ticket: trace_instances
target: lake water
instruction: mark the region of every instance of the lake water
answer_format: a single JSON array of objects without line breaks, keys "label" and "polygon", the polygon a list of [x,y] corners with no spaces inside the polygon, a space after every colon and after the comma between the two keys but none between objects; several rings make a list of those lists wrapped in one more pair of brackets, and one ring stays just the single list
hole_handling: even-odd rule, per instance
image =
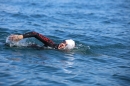
[{"label": "lake water", "polygon": [[[0,86],[129,86],[130,84],[130,0],[0,0]],[[59,43],[63,40],[68,39],[72,39],[76,41],[76,46],[73,50],[69,51],[63,51],[51,49],[39,49],[29,48],[21,46],[15,47],[10,47],[5,45],[6,38],[11,34],[22,34],[30,31],[35,31],[40,33],[48,37],[54,41],[54,42]],[[38,40],[31,38],[32,39],[21,40],[26,44],[27,42],[40,44]]]}]

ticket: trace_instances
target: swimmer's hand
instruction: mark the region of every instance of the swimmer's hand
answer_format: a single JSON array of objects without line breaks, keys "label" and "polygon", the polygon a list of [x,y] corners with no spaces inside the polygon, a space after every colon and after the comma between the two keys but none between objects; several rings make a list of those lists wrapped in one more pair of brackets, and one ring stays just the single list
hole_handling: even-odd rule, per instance
[{"label": "swimmer's hand", "polygon": [[23,40],[23,35],[10,35],[9,38],[9,40],[13,41],[17,41],[16,42],[21,40],[22,38]]}]

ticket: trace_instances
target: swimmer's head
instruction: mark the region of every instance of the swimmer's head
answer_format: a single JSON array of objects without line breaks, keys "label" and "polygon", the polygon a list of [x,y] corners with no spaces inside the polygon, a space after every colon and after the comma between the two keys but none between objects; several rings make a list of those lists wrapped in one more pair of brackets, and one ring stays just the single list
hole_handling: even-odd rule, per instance
[{"label": "swimmer's head", "polygon": [[75,42],[71,39],[67,39],[69,40],[65,40],[66,44],[66,47],[63,49],[73,49],[75,46]]},{"label": "swimmer's head", "polygon": [[63,42],[59,44],[58,49],[64,49],[69,50],[74,48],[75,46],[75,41],[71,40],[73,39],[70,39],[66,40]]}]

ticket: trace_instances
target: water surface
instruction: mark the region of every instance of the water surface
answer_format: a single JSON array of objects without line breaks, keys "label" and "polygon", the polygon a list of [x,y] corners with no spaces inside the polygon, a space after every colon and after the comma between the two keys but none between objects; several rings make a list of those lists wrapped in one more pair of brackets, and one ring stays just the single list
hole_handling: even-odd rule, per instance
[{"label": "water surface", "polygon": [[[130,22],[130,0],[102,0],[104,1],[96,0],[50,0],[1,0],[0,3],[0,86],[29,86],[27,85],[34,86],[129,86],[130,84]],[[63,40],[72,38],[76,43],[75,49],[68,51],[62,51],[51,49],[38,49],[23,47],[22,46],[16,47],[10,47],[4,45],[7,37],[11,34],[22,34],[31,31],[35,31],[40,33],[50,38],[57,43],[59,43]],[[32,43],[36,43],[40,44],[38,40],[34,39],[26,39]],[[24,41],[25,45],[28,42]]]}]

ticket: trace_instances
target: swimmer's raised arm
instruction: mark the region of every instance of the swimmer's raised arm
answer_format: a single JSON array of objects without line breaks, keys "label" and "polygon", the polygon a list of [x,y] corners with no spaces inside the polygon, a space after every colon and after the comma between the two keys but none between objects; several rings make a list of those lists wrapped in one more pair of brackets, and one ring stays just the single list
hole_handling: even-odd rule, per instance
[{"label": "swimmer's raised arm", "polygon": [[9,36],[9,40],[15,41],[19,41],[25,38],[34,37],[43,43],[44,43],[45,46],[47,46],[57,49],[73,49],[75,47],[75,43],[72,39],[66,40],[65,40],[59,44],[56,44],[51,40],[45,36],[39,33],[32,31],[34,32],[29,32],[24,34],[18,35],[13,35]]},{"label": "swimmer's raised arm", "polygon": [[[12,35],[8,38],[11,40],[14,41],[20,41],[22,39],[27,38],[34,37],[43,43],[44,43],[45,46],[49,46],[55,48],[57,48],[59,46],[53,42],[53,41],[41,34],[33,31],[34,32],[30,32],[20,35]],[[57,46],[56,47],[56,45],[57,45]]]}]

